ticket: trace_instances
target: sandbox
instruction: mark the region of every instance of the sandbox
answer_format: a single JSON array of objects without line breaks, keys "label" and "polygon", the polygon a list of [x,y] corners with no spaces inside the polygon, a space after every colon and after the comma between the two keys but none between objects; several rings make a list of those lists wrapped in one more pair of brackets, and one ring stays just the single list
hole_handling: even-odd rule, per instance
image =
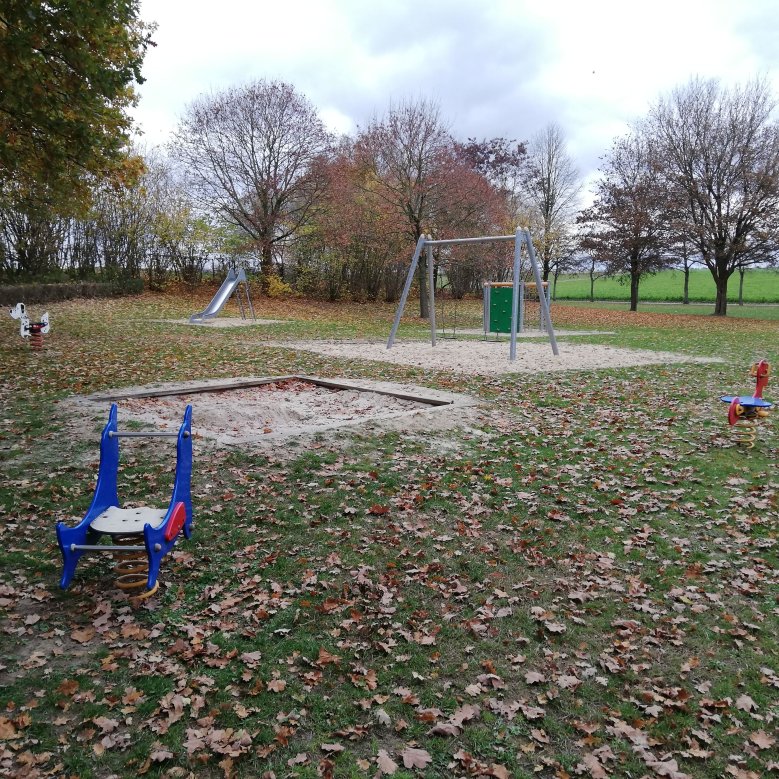
[{"label": "sandbox", "polygon": [[258,445],[276,446],[281,441],[297,437],[309,437],[345,429],[363,433],[381,429],[405,429],[438,431],[469,423],[478,405],[477,401],[465,395],[434,390],[413,385],[365,380],[330,379],[303,375],[273,376],[160,384],[121,389],[69,400],[80,410],[101,421],[110,403],[118,403],[123,424],[131,423],[162,429],[174,429],[184,407],[190,403],[193,407],[193,431],[196,437],[208,439],[225,446]]}]

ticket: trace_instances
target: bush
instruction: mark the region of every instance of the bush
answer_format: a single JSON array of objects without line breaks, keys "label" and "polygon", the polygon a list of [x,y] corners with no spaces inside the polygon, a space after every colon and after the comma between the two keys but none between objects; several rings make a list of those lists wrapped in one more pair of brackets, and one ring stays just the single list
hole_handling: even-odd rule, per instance
[{"label": "bush", "polygon": [[48,284],[38,283],[28,283],[12,285],[0,285],[0,305],[13,305],[19,302],[23,302],[28,305],[62,301],[77,298],[119,297],[129,295],[140,294],[143,290],[143,280],[135,278],[118,278],[110,282],[72,282]]},{"label": "bush", "polygon": [[284,298],[293,296],[294,292],[291,286],[283,281],[276,275],[269,276],[268,297],[273,298]]}]

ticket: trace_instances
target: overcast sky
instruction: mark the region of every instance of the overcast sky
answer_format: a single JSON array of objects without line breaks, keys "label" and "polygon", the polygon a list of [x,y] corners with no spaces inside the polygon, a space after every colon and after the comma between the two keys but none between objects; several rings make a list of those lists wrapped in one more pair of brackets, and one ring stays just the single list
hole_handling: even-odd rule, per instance
[{"label": "overcast sky", "polygon": [[779,0],[535,0],[274,0],[142,0],[142,18],[157,24],[156,47],[147,52],[139,105],[133,112],[148,145],[164,144],[188,104],[198,95],[259,78],[287,80],[312,101],[331,130],[350,133],[387,108],[392,100],[422,96],[437,100],[453,134],[460,139],[502,136],[526,141],[552,120],[561,126],[569,143],[569,151],[585,180],[592,182],[602,153],[661,95],[698,74],[731,83],[765,75],[779,93]]}]

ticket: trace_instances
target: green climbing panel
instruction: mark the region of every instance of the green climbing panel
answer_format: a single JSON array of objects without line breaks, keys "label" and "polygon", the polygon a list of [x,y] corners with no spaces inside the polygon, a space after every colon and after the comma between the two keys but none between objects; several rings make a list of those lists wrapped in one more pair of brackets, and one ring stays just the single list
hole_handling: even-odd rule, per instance
[{"label": "green climbing panel", "polygon": [[511,333],[512,301],[513,290],[511,286],[501,287],[494,286],[490,291],[489,302],[489,319],[488,332],[497,333]]}]

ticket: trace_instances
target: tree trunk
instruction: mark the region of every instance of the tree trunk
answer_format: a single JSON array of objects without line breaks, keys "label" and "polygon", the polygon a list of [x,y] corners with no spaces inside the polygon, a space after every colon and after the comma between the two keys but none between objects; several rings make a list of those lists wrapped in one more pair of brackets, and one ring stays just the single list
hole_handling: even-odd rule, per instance
[{"label": "tree trunk", "polygon": [[714,312],[713,312],[715,316],[727,316],[727,292],[729,276],[723,273],[714,277],[716,288],[716,296]]},{"label": "tree trunk", "polygon": [[590,275],[590,297],[589,295],[590,302],[594,302],[594,286],[595,280],[593,272],[591,271],[589,275]]},{"label": "tree trunk", "polygon": [[630,312],[637,312],[639,284],[641,274],[631,270],[630,291]]},{"label": "tree trunk", "polygon": [[738,305],[743,307],[743,293],[745,272],[745,268],[739,268],[739,290]]},{"label": "tree trunk", "polygon": [[685,305],[689,305],[689,284],[690,268],[685,263],[684,270],[684,279],[683,298],[682,303]]},{"label": "tree trunk", "polygon": [[263,241],[261,249],[261,272],[262,276],[261,289],[263,294],[267,296],[270,289],[270,279],[274,272],[272,257],[272,243],[269,241]]}]

